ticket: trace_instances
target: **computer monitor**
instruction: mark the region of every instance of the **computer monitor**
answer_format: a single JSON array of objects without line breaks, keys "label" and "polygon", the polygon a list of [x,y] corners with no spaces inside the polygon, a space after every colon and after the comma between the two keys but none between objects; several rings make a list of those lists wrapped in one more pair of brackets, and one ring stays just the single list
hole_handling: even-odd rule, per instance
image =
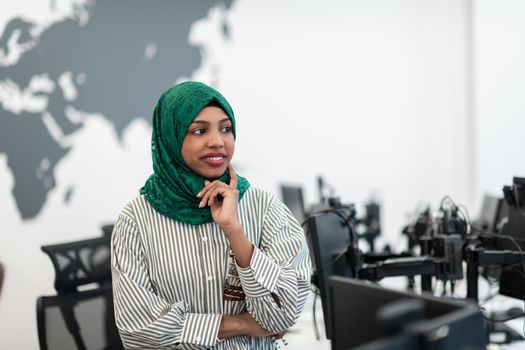
[{"label": "computer monitor", "polygon": [[391,290],[369,282],[336,276],[330,278],[331,296],[332,350],[354,349],[365,350],[389,350],[398,349],[402,350],[429,349],[486,349],[488,338],[481,312],[477,306],[466,301],[461,302],[435,297],[431,295],[419,295],[403,291]]},{"label": "computer monitor", "polygon": [[[475,227],[484,231],[499,234],[503,234],[502,229],[504,223],[508,218],[508,205],[504,199],[487,194],[485,194],[482,201],[481,209],[475,222]],[[499,265],[494,265],[490,266],[486,265],[481,268],[482,274],[487,280],[500,280],[502,267]],[[483,240],[483,247],[487,249],[496,249],[500,248],[501,240],[495,236],[489,238],[485,237]]]},{"label": "computer monitor", "polygon": [[[508,220],[502,234],[513,237],[514,241],[507,239],[499,239],[498,248],[512,251],[525,253],[525,178],[517,177],[513,177],[513,186],[505,186],[503,190],[505,200],[508,205]],[[525,300],[525,272],[523,264],[516,264],[510,267],[503,266],[500,281],[500,286],[499,293],[514,298]]]},{"label": "computer monitor", "polygon": [[348,223],[344,220],[344,216],[338,215],[335,211],[315,214],[308,219],[306,233],[312,259],[314,272],[314,283],[318,286],[321,298],[327,339],[330,339],[330,308],[329,277],[333,275],[355,277],[356,273],[356,252],[352,249],[356,239],[353,235]]},{"label": "computer monitor", "polygon": [[498,223],[498,217],[500,213],[500,208],[502,204],[501,198],[487,194],[486,193],[483,197],[480,211],[476,220],[475,221],[476,226],[481,229],[485,231],[493,232],[497,232],[496,227]]},{"label": "computer monitor", "polygon": [[281,191],[282,201],[290,210],[299,223],[302,224],[305,219],[305,207],[304,203],[302,187],[297,186],[285,185],[280,186]]}]

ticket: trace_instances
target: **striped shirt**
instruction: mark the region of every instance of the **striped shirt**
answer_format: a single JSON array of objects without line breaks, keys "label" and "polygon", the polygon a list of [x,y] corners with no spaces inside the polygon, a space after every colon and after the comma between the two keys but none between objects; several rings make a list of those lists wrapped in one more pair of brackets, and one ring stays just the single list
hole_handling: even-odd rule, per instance
[{"label": "striped shirt", "polygon": [[291,327],[297,320],[308,296],[311,265],[303,231],[286,206],[276,197],[265,191],[250,187],[239,202],[238,218],[254,248],[250,266],[243,268],[237,266],[231,254],[226,236],[216,223],[193,225],[173,220],[156,212],[142,195],[135,198],[123,209],[117,220],[112,237],[112,272],[116,323],[126,349],[272,349],[276,347],[272,337],[252,337],[240,336],[218,341],[217,336],[222,315],[233,315],[248,311],[257,322],[268,331],[277,333]]}]

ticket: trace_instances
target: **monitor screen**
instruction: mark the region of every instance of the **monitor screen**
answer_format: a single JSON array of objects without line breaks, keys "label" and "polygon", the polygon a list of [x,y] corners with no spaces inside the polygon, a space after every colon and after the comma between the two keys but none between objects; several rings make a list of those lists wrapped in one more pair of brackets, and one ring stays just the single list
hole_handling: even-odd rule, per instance
[{"label": "monitor screen", "polygon": [[[416,349],[485,349],[488,338],[481,313],[477,305],[466,302],[453,301],[428,295],[419,295],[407,292],[387,289],[373,283],[342,277],[332,277],[330,281],[332,301],[331,307],[332,327],[332,350],[352,349],[360,346],[369,345],[366,349],[397,349],[400,342],[406,346],[398,348],[405,350]],[[419,309],[411,308],[415,304]],[[418,341],[414,342],[415,337]]]},{"label": "monitor screen", "polygon": [[283,203],[289,208],[291,212],[301,225],[305,219],[305,209],[303,197],[303,193],[302,188],[297,186],[281,185],[281,194]]},{"label": "monitor screen", "polygon": [[308,223],[306,233],[316,277],[316,283],[320,292],[325,323],[326,336],[330,339],[330,326],[329,305],[330,301],[329,288],[329,277],[335,275],[353,277],[355,276],[353,261],[350,248],[353,246],[352,242],[351,231],[348,225],[342,217],[334,212],[323,212],[310,217],[307,222]]}]

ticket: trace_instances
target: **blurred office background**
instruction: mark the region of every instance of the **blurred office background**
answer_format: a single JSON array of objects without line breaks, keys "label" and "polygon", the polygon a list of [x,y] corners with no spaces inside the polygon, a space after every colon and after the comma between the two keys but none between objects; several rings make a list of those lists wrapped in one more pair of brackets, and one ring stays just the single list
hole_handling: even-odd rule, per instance
[{"label": "blurred office background", "polygon": [[35,313],[36,296],[53,293],[53,266],[40,249],[40,245],[88,238],[100,234],[100,226],[113,222],[123,206],[134,196],[152,170],[150,156],[150,115],[160,93],[179,80],[199,80],[217,87],[233,105],[239,127],[234,166],[254,185],[277,193],[280,182],[303,185],[307,204],[318,201],[316,178],[321,174],[344,202],[364,203],[373,193],[382,203],[383,243],[403,247],[400,231],[408,213],[420,202],[437,203],[446,194],[476,213],[483,193],[501,194],[501,186],[510,183],[513,175],[525,175],[524,147],[525,110],[525,2],[518,0],[266,0],[204,1],[22,0],[0,3],[0,259],[6,271],[0,299],[0,339],[4,348],[37,349],[38,343]]}]

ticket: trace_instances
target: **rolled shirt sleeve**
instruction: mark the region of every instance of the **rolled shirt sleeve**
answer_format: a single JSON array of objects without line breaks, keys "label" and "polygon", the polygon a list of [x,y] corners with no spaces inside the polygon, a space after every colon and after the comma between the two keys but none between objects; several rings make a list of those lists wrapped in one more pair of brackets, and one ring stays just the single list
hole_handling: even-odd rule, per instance
[{"label": "rolled shirt sleeve", "polygon": [[171,304],[157,295],[148,275],[147,263],[136,225],[132,217],[121,213],[116,223],[112,237],[112,275],[116,324],[124,345],[126,349],[171,349],[175,348],[186,349],[202,349],[214,346],[217,341],[217,336],[222,315],[218,314],[207,314],[191,313],[189,304],[182,300]]},{"label": "rolled shirt sleeve", "polygon": [[304,234],[302,229],[286,206],[275,197],[265,215],[262,230],[260,247],[254,247],[252,258],[248,267],[242,268],[237,265],[237,269],[243,290],[246,295],[246,304],[248,311],[260,325],[268,331],[278,333],[291,327],[299,318],[307,298],[310,286],[310,272],[311,264]]}]

